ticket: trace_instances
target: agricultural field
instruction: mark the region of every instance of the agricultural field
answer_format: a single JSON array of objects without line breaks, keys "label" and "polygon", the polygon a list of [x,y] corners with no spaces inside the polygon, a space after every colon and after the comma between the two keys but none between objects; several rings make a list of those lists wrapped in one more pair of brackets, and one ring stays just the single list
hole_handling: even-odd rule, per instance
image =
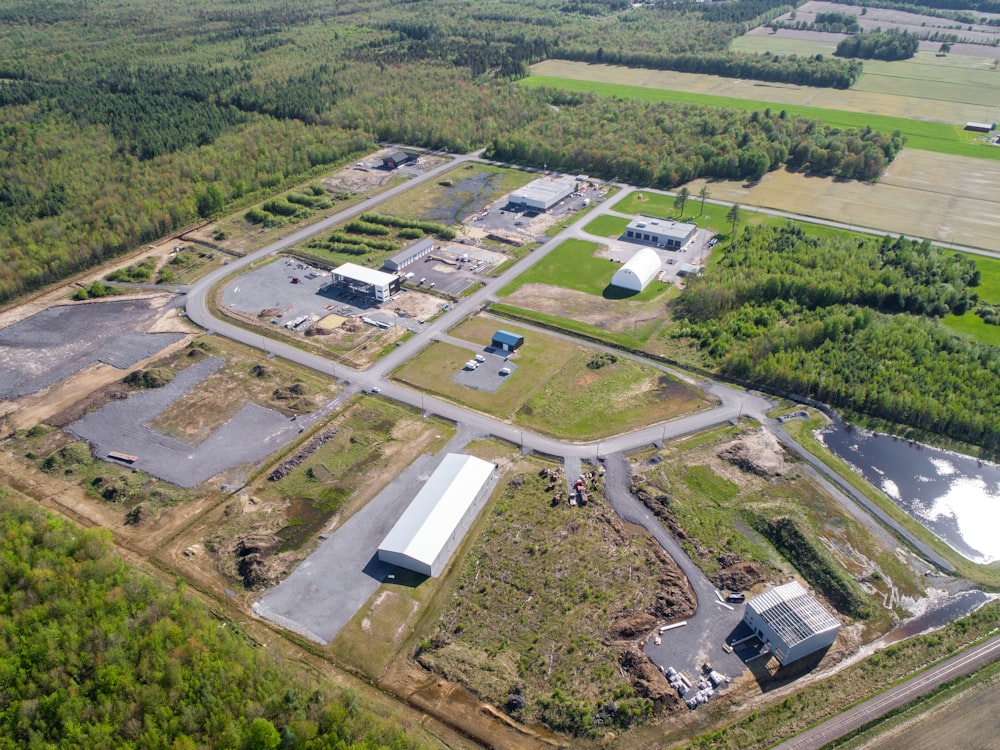
[{"label": "agricultural field", "polygon": [[451,331],[452,335],[467,341],[478,349],[500,327],[525,336],[525,343],[511,361],[518,368],[495,393],[466,387],[454,381],[448,374],[459,372],[470,355],[470,349],[444,342],[434,342],[393,374],[394,378],[411,386],[536,431],[570,439],[587,440],[630,430],[685,414],[709,406],[708,402],[698,391],[647,365],[641,365],[625,358],[606,354],[536,331],[478,316],[466,321]]},{"label": "agricultural field", "polygon": [[[744,206],[762,206],[849,225],[932,239],[938,243],[962,245],[1000,251],[1000,199],[994,186],[1000,185],[1000,163],[904,148],[878,184],[796,174],[781,170],[768,173],[755,185],[734,181],[709,181],[712,198],[739,203]],[[687,186],[695,194],[706,181],[696,179]]]},{"label": "agricultural field", "polygon": [[910,148],[1000,160],[1000,149],[988,148],[962,129],[965,121],[994,120],[996,109],[987,105],[950,102],[871,92],[800,86],[668,71],[646,70],[548,59],[531,67],[532,76],[523,82],[529,86],[546,86],[593,93],[606,96],[656,102],[682,102],[747,110],[782,109],[793,115],[811,118],[838,127],[863,129],[869,126],[886,134],[898,130],[905,135]]},{"label": "agricultural field", "polygon": [[994,663],[973,676],[943,690],[925,701],[921,701],[839,746],[845,750],[934,750],[954,744],[957,737],[961,745],[969,747],[988,747],[996,738],[995,718],[1000,708],[1000,666]]}]

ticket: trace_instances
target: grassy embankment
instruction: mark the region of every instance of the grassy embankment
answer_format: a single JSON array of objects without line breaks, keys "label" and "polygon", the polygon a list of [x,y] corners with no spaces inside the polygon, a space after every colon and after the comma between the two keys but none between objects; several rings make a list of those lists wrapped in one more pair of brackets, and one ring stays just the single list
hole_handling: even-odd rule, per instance
[{"label": "grassy embankment", "polygon": [[[695,541],[682,542],[693,561],[711,577],[720,570],[719,553],[732,553],[762,564],[771,571],[788,571],[791,566],[759,530],[771,522],[787,519],[812,542],[808,560],[798,560],[798,572],[816,588],[834,598],[836,607],[851,610],[852,615],[867,609],[872,631],[885,630],[891,621],[883,606],[896,611],[899,594],[918,597],[922,588],[910,570],[897,559],[893,550],[885,548],[865,527],[825,493],[814,480],[793,466],[781,476],[771,480],[743,471],[718,456],[720,448],[743,431],[721,427],[698,441],[674,442],[659,452],[663,462],[644,470],[645,485],[653,495],[668,498],[667,509]],[[873,593],[865,594],[855,581],[863,580]],[[800,567],[807,562],[810,569]]]},{"label": "grassy embankment", "polygon": [[908,147],[956,155],[993,159],[1000,159],[1000,149],[994,149],[969,141],[961,126],[858,112],[820,108],[796,104],[781,103],[621,84],[547,76],[532,76],[522,81],[523,85],[538,87],[544,86],[572,91],[587,92],[603,96],[653,102],[683,103],[722,107],[748,111],[768,109],[784,110],[790,115],[810,118],[836,127],[862,129],[869,127],[888,133],[898,130],[906,137]]},{"label": "grassy embankment", "polygon": [[451,331],[452,335],[470,342],[469,348],[436,341],[392,374],[394,378],[417,388],[508,421],[517,426],[567,439],[590,440],[635,429],[707,407],[708,403],[699,392],[652,368],[621,357],[609,357],[586,347],[506,323],[501,327],[526,336],[526,342],[512,361],[518,369],[493,393],[471,389],[454,382],[447,374],[459,371],[472,354],[481,349],[500,324],[485,318],[471,318]]}]

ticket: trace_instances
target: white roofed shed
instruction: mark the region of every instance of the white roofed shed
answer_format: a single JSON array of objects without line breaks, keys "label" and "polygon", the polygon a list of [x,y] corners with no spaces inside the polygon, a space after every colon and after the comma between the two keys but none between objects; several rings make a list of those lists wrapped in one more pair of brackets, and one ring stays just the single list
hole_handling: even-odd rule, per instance
[{"label": "white roofed shed", "polygon": [[615,272],[610,285],[640,293],[659,273],[662,266],[660,258],[653,248],[642,248],[637,252],[620,268]]},{"label": "white roofed shed", "polygon": [[763,593],[747,602],[744,620],[763,642],[770,645],[772,652],[782,665],[790,663],[833,644],[839,631],[840,624],[819,602],[795,580]]},{"label": "white roofed shed", "polygon": [[378,559],[431,577],[440,575],[488,498],[494,469],[494,464],[475,457],[459,454],[447,454],[379,546]]}]

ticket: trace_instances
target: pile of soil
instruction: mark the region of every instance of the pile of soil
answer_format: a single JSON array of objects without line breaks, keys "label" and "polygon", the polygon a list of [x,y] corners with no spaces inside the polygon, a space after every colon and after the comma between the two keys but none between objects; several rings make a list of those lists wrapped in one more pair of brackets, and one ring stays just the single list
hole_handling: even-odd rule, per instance
[{"label": "pile of soil", "polygon": [[710,579],[717,588],[732,591],[744,591],[751,588],[767,579],[766,569],[759,563],[751,561],[744,561],[733,555],[738,560],[728,565],[719,569]]},{"label": "pile of soil", "polygon": [[733,463],[745,471],[770,479],[780,477],[787,473],[789,466],[785,459],[784,449],[773,434],[762,428],[723,446],[718,453],[719,457]]},{"label": "pile of soil", "polygon": [[655,712],[672,712],[680,709],[684,705],[675,691],[653,663],[642,653],[630,647],[622,653],[619,660],[621,666],[629,675],[637,695],[648,698],[653,701]]},{"label": "pile of soil", "polygon": [[235,540],[231,554],[237,559],[237,570],[247,590],[260,590],[277,584],[283,576],[285,566],[276,560],[273,554],[281,543],[280,538],[270,534],[257,534]]}]

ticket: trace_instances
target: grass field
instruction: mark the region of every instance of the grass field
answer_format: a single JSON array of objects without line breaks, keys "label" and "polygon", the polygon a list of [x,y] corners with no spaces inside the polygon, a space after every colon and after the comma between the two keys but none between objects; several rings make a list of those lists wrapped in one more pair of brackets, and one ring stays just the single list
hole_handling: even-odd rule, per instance
[{"label": "grass field", "polygon": [[744,110],[782,109],[793,115],[811,118],[837,127],[862,129],[869,126],[884,132],[900,131],[906,136],[908,147],[949,154],[1000,160],[1000,149],[974,142],[971,134],[964,132],[961,124],[969,120],[992,119],[991,108],[966,105],[960,112],[954,103],[869,92],[843,91],[758,82],[695,74],[643,70],[552,60],[532,66],[533,75],[522,82],[526,86],[546,86],[607,96],[654,102],[675,102],[727,107]]},{"label": "grass field", "polygon": [[601,215],[585,226],[585,231],[596,236],[612,237],[616,238],[622,235],[625,231],[629,220],[624,218],[607,215]]},{"label": "grass field", "polygon": [[575,239],[570,239],[561,243],[544,258],[499,291],[498,295],[502,297],[511,295],[526,284],[541,283],[574,290],[611,299],[628,299],[634,301],[650,301],[663,294],[666,289],[663,285],[651,284],[639,294],[629,294],[624,290],[609,286],[611,278],[619,266],[593,254],[598,250],[597,244]]},{"label": "grass field", "polygon": [[[751,185],[738,181],[708,181],[712,198],[739,203],[746,207],[763,206],[798,214],[911,236],[926,237],[943,244],[952,243],[991,250],[1000,250],[1000,195],[993,187],[1000,184],[1000,162],[947,155],[904,148],[878,184],[798,174],[780,170],[768,173],[757,184]],[[695,194],[706,181],[697,179],[687,185]]]},{"label": "grass field", "polygon": [[[449,374],[459,371],[469,356],[469,350],[449,343],[434,342],[394,373],[393,377],[402,382],[535,431],[570,439],[589,440],[669,419],[707,406],[708,402],[698,391],[651,368],[623,358],[612,358],[576,344],[505,323],[503,328],[525,336],[525,342],[514,360],[518,370],[494,393],[470,389],[453,381]],[[487,341],[498,326],[495,321],[480,317],[469,319],[452,331],[452,335],[473,342]]]}]

